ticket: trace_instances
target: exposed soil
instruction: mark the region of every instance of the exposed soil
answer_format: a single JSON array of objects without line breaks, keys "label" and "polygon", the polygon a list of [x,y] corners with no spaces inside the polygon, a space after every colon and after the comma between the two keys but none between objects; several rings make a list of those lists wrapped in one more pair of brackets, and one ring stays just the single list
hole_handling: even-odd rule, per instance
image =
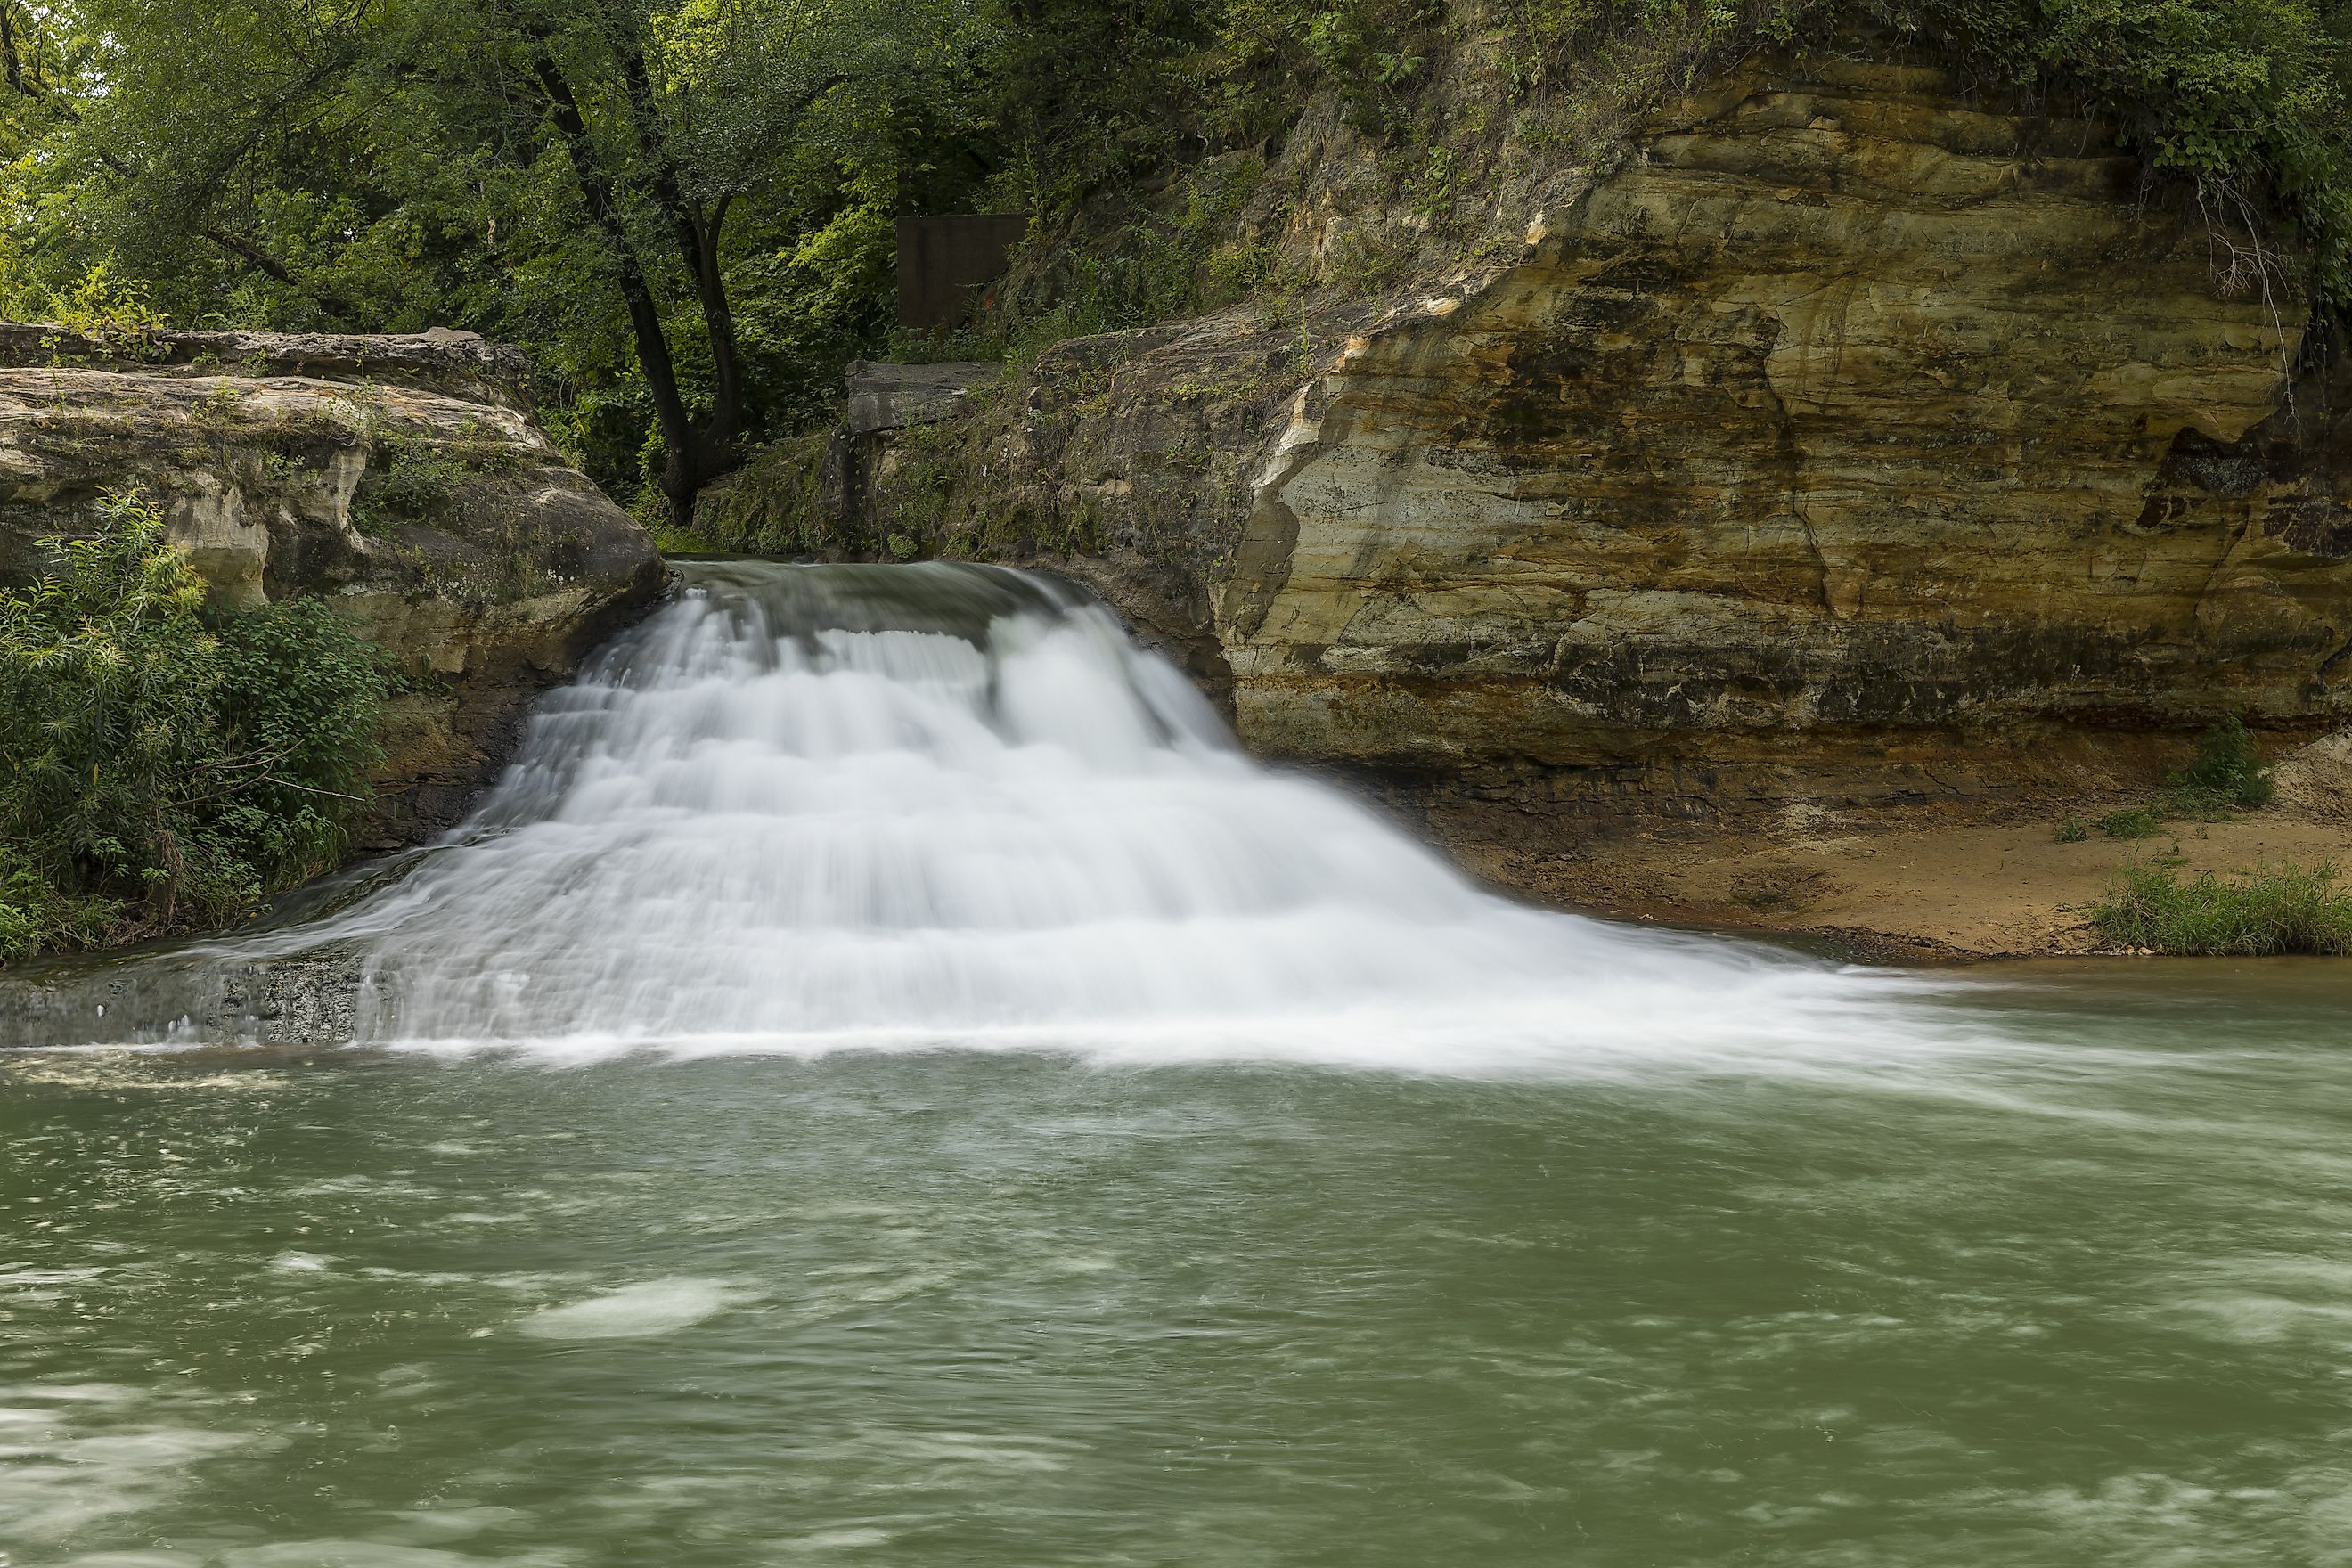
[{"label": "exposed soil", "polygon": [[2067,815],[2090,818],[2137,802],[2116,800],[1957,820],[1948,810],[1841,815],[1801,805],[1731,827],[1671,826],[1546,845],[1501,830],[1489,812],[1434,805],[1423,819],[1428,831],[1467,869],[1513,891],[1550,903],[1661,922],[1793,933],[1817,938],[1860,959],[1949,962],[2099,952],[2101,945],[2087,915],[2119,869],[2133,861],[2158,864],[2187,879],[2208,869],[2228,875],[2273,861],[2333,862],[2352,874],[2352,825],[2289,802],[2217,821],[2168,821],[2153,837],[2056,842],[2054,830]]}]

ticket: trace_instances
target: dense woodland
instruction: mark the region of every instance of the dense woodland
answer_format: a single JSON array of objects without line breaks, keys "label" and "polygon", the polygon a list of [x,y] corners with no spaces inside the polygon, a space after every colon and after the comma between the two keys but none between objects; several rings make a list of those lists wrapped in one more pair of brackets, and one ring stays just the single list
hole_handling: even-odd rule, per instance
[{"label": "dense woodland", "polygon": [[[1745,48],[1849,47],[1860,33],[1954,66],[1986,90],[2096,110],[2159,180],[2189,187],[2218,237],[2217,268],[2293,274],[2327,318],[2352,300],[2352,0],[1,0],[0,314],[131,337],[162,325],[369,332],[463,327],[528,350],[541,417],[577,463],[648,524],[684,524],[698,494],[766,441],[831,421],[850,357],[1023,354],[1055,338],[1138,324],[1259,291],[1363,289],[1364,278],[1276,276],[1187,171],[1272,142],[1321,93],[1407,183],[1438,165],[1450,116],[1522,117],[1601,160],[1648,103]],[[374,718],[395,678],[313,603],[215,617],[151,509],[121,497],[106,536],[61,550],[56,577],[0,596],[0,957],[220,922],[336,860],[364,803]],[[909,342],[890,320],[893,220],[902,214],[996,210],[1033,214],[1026,285],[954,343]]]},{"label": "dense woodland", "polygon": [[[29,319],[159,318],[177,325],[393,331],[447,324],[526,345],[539,369],[541,408],[589,472],[647,520],[685,516],[697,492],[757,442],[827,417],[846,357],[888,355],[892,218],[906,213],[1017,209],[1061,242],[1083,211],[1096,238],[1181,226],[1147,199],[1173,169],[1277,135],[1316,89],[1338,91],[1367,133],[1403,147],[1437,131],[1416,98],[1454,51],[1479,49],[1495,112],[1527,113],[1564,94],[1608,100],[1615,122],[1719,57],[1764,40],[1802,46],[1863,26],[1959,63],[1991,89],[2063,91],[2094,99],[2162,173],[2194,183],[2218,216],[2287,227],[2285,248],[2315,255],[2327,293],[2352,297],[2352,169],[2345,98],[2352,6],[2334,0],[73,0],[57,5],[0,5],[0,58],[10,91],[0,310]],[[1194,306],[1208,248],[1178,245],[1066,271],[1058,324],[1083,329],[1127,325]]]}]

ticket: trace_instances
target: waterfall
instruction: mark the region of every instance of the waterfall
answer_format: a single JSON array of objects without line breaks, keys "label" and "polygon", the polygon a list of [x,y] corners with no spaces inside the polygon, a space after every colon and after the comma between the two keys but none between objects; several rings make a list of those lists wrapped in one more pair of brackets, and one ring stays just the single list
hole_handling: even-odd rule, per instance
[{"label": "waterfall", "polygon": [[1392,824],[1328,783],[1254,762],[1171,665],[1134,645],[1100,605],[1053,578],[974,564],[801,566],[735,561],[681,564],[679,593],[536,709],[516,760],[474,816],[442,843],[363,874],[341,910],[268,925],[70,987],[16,1030],[110,1037],[202,1041],[241,1004],[219,978],[298,954],[334,952],[358,971],[350,1032],[373,1045],[455,1051],[496,1047],[573,1060],[645,1047],[675,1053],[957,1047],[1066,1050],[1109,1060],[1283,1059],[1465,1074],[1745,1069],[1767,1063],[1865,1066],[1953,1036],[1914,977],[1842,967],[1765,946],[1529,909],[1481,889]]},{"label": "waterfall", "polygon": [[362,1038],[454,1047],[523,1042],[577,1055],[653,1044],[673,1051],[1001,1045],[1155,1057],[1245,1053],[1428,1067],[1507,1066],[1570,1051],[1743,1051],[1853,1042],[1854,1006],[1887,995],[1892,982],[1762,949],[1529,910],[1484,892],[1380,816],[1322,782],[1263,767],[1237,749],[1211,709],[1168,663],[1133,645],[1103,609],[1049,578],[973,565],[801,566],[736,562],[686,564],[680,595],[538,710],[516,763],[471,823],[403,880],[328,921],[320,933],[362,945]]}]

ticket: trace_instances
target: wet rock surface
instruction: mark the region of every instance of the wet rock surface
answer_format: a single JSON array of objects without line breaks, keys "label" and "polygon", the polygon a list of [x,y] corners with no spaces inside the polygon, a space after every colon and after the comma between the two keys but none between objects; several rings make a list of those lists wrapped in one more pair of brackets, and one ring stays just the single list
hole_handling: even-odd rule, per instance
[{"label": "wet rock surface", "polygon": [[262,960],[234,959],[180,952],[138,952],[58,960],[0,974],[0,1049],[38,1049],[59,1045],[116,1045],[230,1044],[287,1047],[342,1045],[355,1038],[362,959],[358,952],[336,944],[295,955]]}]

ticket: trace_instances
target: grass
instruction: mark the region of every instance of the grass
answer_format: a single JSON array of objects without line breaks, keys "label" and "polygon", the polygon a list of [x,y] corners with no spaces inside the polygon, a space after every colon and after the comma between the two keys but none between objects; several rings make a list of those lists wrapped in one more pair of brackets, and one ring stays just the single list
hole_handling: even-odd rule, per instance
[{"label": "grass", "polygon": [[2168,820],[2216,821],[2268,804],[2274,786],[2254,739],[2236,716],[2214,723],[2200,739],[2197,757],[2189,767],[2167,773],[2164,791],[2157,803],[2114,811],[2088,823],[2079,816],[2067,816],[2053,833],[2058,843],[2084,843],[2092,828],[2108,838],[2133,840],[2155,837]]},{"label": "grass", "polygon": [[2262,866],[2228,881],[2209,871],[2183,883],[2170,871],[2146,865],[2125,867],[2090,917],[2102,940],[2110,946],[2192,956],[2342,955],[2352,952],[2352,893],[2337,889],[2334,865],[2324,862],[2311,868],[2284,864]]},{"label": "grass", "polygon": [[2239,718],[2233,715],[2211,726],[2200,739],[2199,754],[2189,768],[2167,775],[2167,805],[2175,815],[2209,818],[2237,809],[2257,809],[2270,801],[2274,790],[2258,746]]},{"label": "grass", "polygon": [[2098,832],[2110,838],[2137,839],[2153,837],[2161,829],[2162,817],[2156,809],[2142,806],[2121,810],[2100,816],[2095,825]]}]

